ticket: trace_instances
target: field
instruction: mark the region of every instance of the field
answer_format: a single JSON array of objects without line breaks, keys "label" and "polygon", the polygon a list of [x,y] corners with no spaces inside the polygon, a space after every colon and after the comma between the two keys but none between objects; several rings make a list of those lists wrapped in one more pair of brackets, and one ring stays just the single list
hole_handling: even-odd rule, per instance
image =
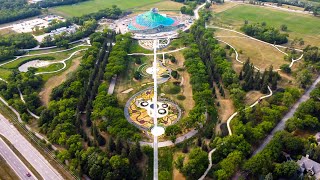
[{"label": "field", "polygon": [[55,8],[51,9],[51,11],[60,15],[68,17],[76,16],[80,16],[86,14],[92,13],[102,9],[109,8],[113,5],[116,5],[123,10],[136,8],[145,6],[160,2],[163,0],[132,0],[128,1],[120,0],[91,0],[81,3],[80,3],[73,5],[62,6]]},{"label": "field", "polygon": [[150,9],[155,7],[159,9],[161,12],[161,10],[168,11],[180,11],[180,9],[183,5],[184,4],[172,1],[161,1],[163,2],[154,3],[156,4],[151,4],[141,7],[135,9],[133,10],[138,10],[145,11],[150,10]]},{"label": "field", "polygon": [[[239,54],[239,59],[244,62],[248,59],[249,57],[251,62],[253,62],[255,66],[262,70],[266,69],[267,68],[271,65],[276,69],[281,68],[279,67],[283,64],[289,64],[290,62],[285,61],[283,56],[286,56],[273,47],[257,41],[250,39],[246,37],[233,32],[218,30],[215,32],[215,36],[217,36],[222,40],[229,43],[230,44],[234,47],[235,47]],[[226,37],[226,36],[230,36],[231,37]]]},{"label": "field", "polygon": [[266,22],[267,25],[272,26],[279,29],[282,24],[287,24],[288,28],[289,39],[299,38],[303,38],[306,45],[309,44],[313,45],[320,46],[320,35],[319,31],[320,27],[320,18],[314,17],[310,15],[306,15],[295,13],[288,12],[267,8],[257,6],[247,5],[239,5],[217,14],[216,14],[212,22],[220,26],[228,26],[234,29],[239,30],[243,24],[246,19],[249,23],[262,22]]}]

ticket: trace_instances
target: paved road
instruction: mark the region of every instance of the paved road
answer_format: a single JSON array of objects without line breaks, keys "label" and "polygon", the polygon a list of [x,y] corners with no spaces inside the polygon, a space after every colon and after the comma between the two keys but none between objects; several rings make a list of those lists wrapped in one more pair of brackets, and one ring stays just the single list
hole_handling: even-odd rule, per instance
[{"label": "paved road", "polygon": [[263,150],[266,146],[272,139],[275,133],[279,131],[284,130],[286,121],[293,116],[299,106],[302,102],[304,102],[309,99],[310,95],[310,93],[316,86],[320,81],[320,76],[318,76],[318,77],[311,86],[303,95],[294,105],[290,110],[282,119],[272,131],[265,139],[258,149],[256,149],[253,153],[254,156],[256,154]]},{"label": "paved road", "polygon": [[[0,154],[6,161],[19,178],[23,180],[33,180],[37,179],[32,173],[25,165],[16,155],[4,141],[0,137]],[[27,177],[26,173],[30,173],[31,177]]]},{"label": "paved road", "polygon": [[4,116],[0,115],[0,134],[1,134],[9,140],[13,145],[22,155],[34,168],[45,180],[58,180],[63,179],[62,177],[40,153],[38,150],[33,147],[31,143],[24,138],[20,133]]}]

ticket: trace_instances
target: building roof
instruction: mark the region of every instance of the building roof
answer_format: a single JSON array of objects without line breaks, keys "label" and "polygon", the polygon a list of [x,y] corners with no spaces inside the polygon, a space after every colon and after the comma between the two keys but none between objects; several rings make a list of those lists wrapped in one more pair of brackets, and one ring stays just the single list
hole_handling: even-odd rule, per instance
[{"label": "building roof", "polygon": [[317,178],[315,179],[320,179],[320,164],[310,159],[309,160],[308,154],[305,158],[304,156],[299,160],[297,162],[299,165],[301,170],[304,171],[306,170],[315,174],[313,175]]},{"label": "building roof", "polygon": [[179,21],[173,19],[169,17],[166,17],[160,14],[159,14],[157,9],[154,8],[149,11],[139,15],[134,18],[128,26],[129,29],[132,30],[142,30],[153,29],[157,28],[161,26],[177,26],[180,24]]}]

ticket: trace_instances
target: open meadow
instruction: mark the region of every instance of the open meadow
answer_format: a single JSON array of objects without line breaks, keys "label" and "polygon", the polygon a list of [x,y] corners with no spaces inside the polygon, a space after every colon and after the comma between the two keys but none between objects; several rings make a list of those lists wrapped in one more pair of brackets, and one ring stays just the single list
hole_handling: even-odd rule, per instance
[{"label": "open meadow", "polygon": [[245,5],[241,5],[235,6],[222,12],[215,14],[212,23],[219,26],[227,26],[240,32],[240,27],[244,24],[245,19],[250,23],[258,23],[265,22],[269,26],[271,26],[280,29],[280,26],[283,24],[287,25],[288,29],[289,39],[291,40],[295,38],[303,38],[305,42],[305,45],[309,44],[311,45],[320,46],[320,35],[319,31],[320,27],[320,18],[307,15],[277,10],[270,8],[268,8],[250,5]]},{"label": "open meadow", "polygon": [[61,6],[51,9],[51,12],[56,13],[63,16],[69,17],[76,16],[80,16],[86,14],[93,13],[91,12],[96,12],[103,9],[112,7],[112,5],[116,5],[120,8],[124,10],[142,7],[157,3],[162,1],[164,0],[141,0],[137,1],[137,0],[133,1],[133,0],[128,1],[118,0],[92,0],[88,1],[72,5]]}]

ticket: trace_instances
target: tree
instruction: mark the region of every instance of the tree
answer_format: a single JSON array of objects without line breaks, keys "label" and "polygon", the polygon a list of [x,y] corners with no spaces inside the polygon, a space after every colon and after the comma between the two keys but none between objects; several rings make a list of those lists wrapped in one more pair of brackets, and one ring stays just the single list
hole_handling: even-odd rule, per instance
[{"label": "tree", "polygon": [[134,74],[134,79],[139,80],[142,78],[142,77],[139,71],[135,71]]},{"label": "tree", "polygon": [[288,74],[292,73],[291,72],[291,69],[289,65],[290,64],[284,64],[280,66],[280,69],[284,72]]},{"label": "tree", "polygon": [[197,179],[201,177],[201,176],[207,168],[208,164],[207,152],[202,151],[201,148],[194,148],[190,153],[188,157],[189,161],[185,164],[184,164],[182,169],[182,173],[189,178],[193,179]]},{"label": "tree", "polygon": [[302,70],[297,73],[297,77],[296,77],[298,82],[299,82],[301,87],[306,88],[307,85],[311,84],[311,80],[312,76],[310,72],[308,71],[310,70],[304,69]]},{"label": "tree", "polygon": [[287,31],[288,29],[287,25],[283,24],[280,26],[280,29],[283,31]]},{"label": "tree", "polygon": [[288,162],[284,162],[280,164],[276,164],[275,167],[275,172],[277,176],[287,178],[292,178],[297,175],[297,171],[298,171],[300,167],[299,166],[296,162],[292,161],[286,161]]},{"label": "tree", "polygon": [[232,176],[236,171],[238,169],[244,158],[241,152],[239,151],[234,151],[228,155],[227,158],[226,158],[219,163],[219,164],[221,168],[219,172],[217,173],[216,174],[217,178],[223,180],[221,179],[225,179],[226,180],[231,178]]}]

